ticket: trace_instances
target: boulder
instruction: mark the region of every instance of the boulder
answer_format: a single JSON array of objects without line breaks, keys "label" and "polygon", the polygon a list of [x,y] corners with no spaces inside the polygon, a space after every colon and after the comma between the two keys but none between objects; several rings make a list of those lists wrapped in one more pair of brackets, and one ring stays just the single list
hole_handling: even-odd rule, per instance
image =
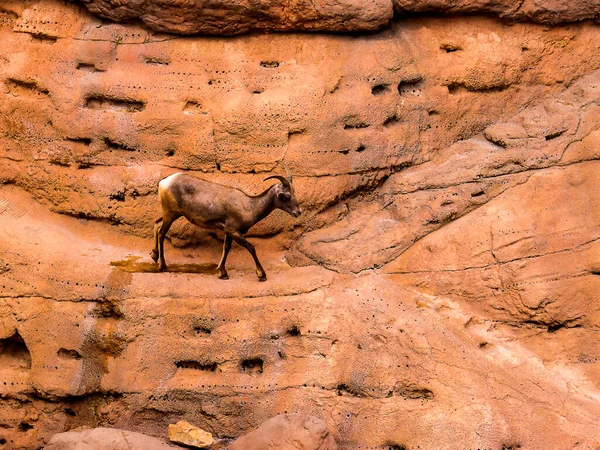
[{"label": "boulder", "polygon": [[322,420],[313,416],[306,416],[298,414],[277,415],[268,420],[255,430],[239,438],[229,446],[229,450],[268,450],[272,449],[285,450],[336,450],[338,447],[333,437]]},{"label": "boulder", "polygon": [[168,428],[168,434],[171,441],[189,446],[200,448],[209,448],[215,441],[212,436],[212,434],[192,425],[185,421],[180,421],[175,424],[170,424]]},{"label": "boulder", "polygon": [[138,450],[142,449],[147,450],[167,450],[175,448],[160,439],[142,434],[125,430],[101,427],[92,429],[79,429],[57,434],[52,437],[44,449],[47,450]]}]

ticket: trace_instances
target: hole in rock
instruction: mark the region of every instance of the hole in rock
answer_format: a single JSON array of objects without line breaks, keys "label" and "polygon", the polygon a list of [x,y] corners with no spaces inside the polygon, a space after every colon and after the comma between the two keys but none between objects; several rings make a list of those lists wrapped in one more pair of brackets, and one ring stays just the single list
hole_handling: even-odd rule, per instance
[{"label": "hole in rock", "polygon": [[483,190],[478,190],[478,191],[471,193],[471,197],[477,197],[481,196],[485,194],[485,191]]},{"label": "hole in rock", "polygon": [[462,88],[464,89],[464,86],[458,83],[451,83],[447,85],[448,92],[451,94],[455,94],[456,93]]},{"label": "hole in rock", "polygon": [[395,114],[391,116],[386,118],[383,123],[383,126],[389,126],[400,123],[401,121],[401,119]]},{"label": "hole in rock", "polygon": [[261,358],[255,358],[251,359],[243,360],[241,364],[242,371],[253,374],[259,374],[263,373],[263,369],[264,363]]},{"label": "hole in rock", "polygon": [[25,342],[18,332],[15,332],[11,337],[4,339],[0,339],[0,368],[7,369],[5,368],[14,369],[31,369],[31,356]]},{"label": "hole in rock", "polygon": [[565,323],[554,323],[549,325],[548,324],[547,331],[550,333],[554,333],[560,329],[565,327],[566,326]]},{"label": "hole in rock", "polygon": [[299,135],[303,134],[305,131],[304,129],[291,129],[289,130],[288,131],[288,138],[289,140],[292,136]]},{"label": "hole in rock", "polygon": [[70,137],[66,140],[75,143],[82,144],[86,146],[88,146],[91,144],[92,140],[91,138],[70,138]]},{"label": "hole in rock", "polygon": [[463,49],[459,46],[454,44],[445,43],[445,44],[440,45],[440,49],[445,51],[446,53],[450,53],[458,51]]},{"label": "hole in rock", "polygon": [[92,63],[79,62],[77,65],[76,69],[79,70],[91,72],[98,72],[102,70],[97,69],[95,65]]},{"label": "hole in rock", "polygon": [[290,336],[300,336],[301,334],[300,330],[299,330],[298,326],[295,325],[287,331],[287,334]]},{"label": "hole in rock", "polygon": [[189,369],[214,372],[217,368],[217,362],[209,363],[201,363],[196,361],[188,360],[186,361],[180,361],[176,362],[176,368]]},{"label": "hole in rock", "polygon": [[123,191],[116,191],[118,192],[109,195],[109,199],[111,200],[115,200],[121,202],[125,201],[125,192]]},{"label": "hole in rock", "polygon": [[434,399],[434,393],[429,389],[425,388],[421,388],[417,386],[413,385],[405,385],[395,390],[397,393],[404,398],[409,399],[419,399],[430,400]]},{"label": "hole in rock", "polygon": [[144,59],[144,63],[149,65],[164,66],[168,66],[170,62],[166,59],[161,58],[157,57],[148,56],[144,56],[143,59]]},{"label": "hole in rock", "polygon": [[493,93],[502,92],[509,88],[510,86],[508,83],[489,86],[473,86],[460,82],[452,82],[447,85],[448,92],[451,94],[455,94],[461,92]]},{"label": "hole in rock", "polygon": [[81,354],[77,351],[75,350],[71,350],[63,348],[60,348],[57,353],[59,357],[74,359],[78,360],[82,358]]},{"label": "hole in rock", "polygon": [[366,123],[362,122],[352,122],[344,124],[344,129],[348,130],[349,129],[359,129],[368,128],[370,125]]},{"label": "hole in rock", "polygon": [[387,444],[383,447],[387,450],[408,450],[408,448],[406,445],[400,444]]},{"label": "hole in rock", "polygon": [[38,41],[42,43],[53,44],[57,42],[58,38],[55,36],[50,35],[43,33],[38,33],[33,33],[31,34],[32,38],[34,41]]},{"label": "hole in rock", "polygon": [[261,61],[260,66],[266,68],[275,68],[279,67],[279,62],[275,61]]},{"label": "hole in rock", "polygon": [[211,334],[211,330],[209,328],[200,326],[196,326],[198,327],[194,327],[194,330],[195,334],[205,334],[209,335]]},{"label": "hole in rock", "polygon": [[357,390],[352,388],[347,385],[343,383],[341,383],[336,386],[336,391],[338,396],[348,395],[354,397],[364,397],[364,394]]},{"label": "hole in rock", "polygon": [[549,134],[545,136],[545,140],[551,140],[561,136],[563,133],[564,135],[565,130],[560,130],[562,131],[557,131]]},{"label": "hole in rock", "polygon": [[6,439],[2,438],[0,438],[0,445],[5,445],[7,443]]},{"label": "hole in rock", "polygon": [[133,148],[121,142],[118,142],[106,136],[103,140],[106,145],[111,151],[114,150],[120,150],[129,151],[127,152],[135,151],[135,148]]},{"label": "hole in rock", "polygon": [[381,95],[385,93],[390,91],[390,89],[389,84],[379,84],[372,87],[371,91],[373,95]]},{"label": "hole in rock", "polygon": [[145,103],[141,101],[118,98],[101,95],[92,95],[85,98],[85,107],[92,109],[108,109],[117,111],[134,112],[141,112],[145,107]]},{"label": "hole in rock", "polygon": [[207,113],[202,110],[202,107],[200,103],[194,100],[188,100],[185,105],[184,108],[184,114],[205,114]]},{"label": "hole in rock", "polygon": [[26,422],[21,422],[19,425],[19,429],[22,431],[27,431],[34,428],[33,425],[30,424]]},{"label": "hole in rock", "polygon": [[423,80],[423,76],[416,76],[405,80],[404,80],[399,83],[397,88],[400,95],[418,95],[422,86]]},{"label": "hole in rock", "polygon": [[49,91],[46,89],[39,86],[37,82],[33,81],[29,81],[12,78],[8,78],[6,81],[8,86],[11,93],[18,93],[19,90],[24,91],[31,93],[38,94],[49,95]]},{"label": "hole in rock", "polygon": [[124,317],[122,313],[118,304],[110,301],[106,301],[102,302],[98,302],[96,306],[89,314],[90,318],[91,317],[110,319],[121,319]]}]

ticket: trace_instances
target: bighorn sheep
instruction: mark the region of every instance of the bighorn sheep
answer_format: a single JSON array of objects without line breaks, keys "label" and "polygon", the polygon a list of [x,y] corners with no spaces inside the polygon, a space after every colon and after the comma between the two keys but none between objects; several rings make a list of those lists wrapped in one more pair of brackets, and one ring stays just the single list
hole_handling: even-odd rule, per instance
[{"label": "bighorn sheep", "polygon": [[225,232],[223,252],[218,268],[220,279],[229,279],[225,264],[233,240],[248,250],[255,262],[257,275],[260,281],[266,281],[266,274],[257,257],[254,247],[243,235],[255,224],[266,217],[275,209],[280,209],[295,217],[299,216],[302,211],[295,197],[291,174],[286,166],[287,177],[276,175],[267,177],[264,181],[271,179],[278,179],[280,183],[273,185],[261,194],[256,196],[250,196],[238,189],[193,177],[182,173],[176,173],[160,181],[158,191],[162,209],[162,217],[155,220],[154,231],[154,247],[150,254],[153,260],[159,263],[159,270],[166,270],[164,255],[164,240],[169,229],[174,221],[182,216],[192,223],[200,227],[212,230],[221,230]]}]

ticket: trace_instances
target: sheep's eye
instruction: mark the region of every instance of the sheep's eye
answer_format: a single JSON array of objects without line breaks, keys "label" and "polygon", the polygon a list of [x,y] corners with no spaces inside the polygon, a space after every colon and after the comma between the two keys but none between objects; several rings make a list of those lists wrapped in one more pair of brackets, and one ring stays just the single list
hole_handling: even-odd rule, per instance
[{"label": "sheep's eye", "polygon": [[291,195],[287,193],[283,192],[279,194],[279,198],[282,200],[289,200],[291,199]]}]

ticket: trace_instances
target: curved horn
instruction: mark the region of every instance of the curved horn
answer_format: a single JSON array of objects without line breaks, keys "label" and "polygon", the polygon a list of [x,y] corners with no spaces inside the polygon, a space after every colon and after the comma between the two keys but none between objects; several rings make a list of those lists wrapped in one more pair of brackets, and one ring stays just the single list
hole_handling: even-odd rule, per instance
[{"label": "curved horn", "polygon": [[280,175],[273,175],[264,179],[264,181],[266,181],[270,179],[278,179],[284,186],[288,187],[290,186],[290,182],[287,178]]},{"label": "curved horn", "polygon": [[286,171],[286,176],[290,183],[292,183],[292,175],[289,169],[289,168],[286,163],[283,160],[281,161]]}]

